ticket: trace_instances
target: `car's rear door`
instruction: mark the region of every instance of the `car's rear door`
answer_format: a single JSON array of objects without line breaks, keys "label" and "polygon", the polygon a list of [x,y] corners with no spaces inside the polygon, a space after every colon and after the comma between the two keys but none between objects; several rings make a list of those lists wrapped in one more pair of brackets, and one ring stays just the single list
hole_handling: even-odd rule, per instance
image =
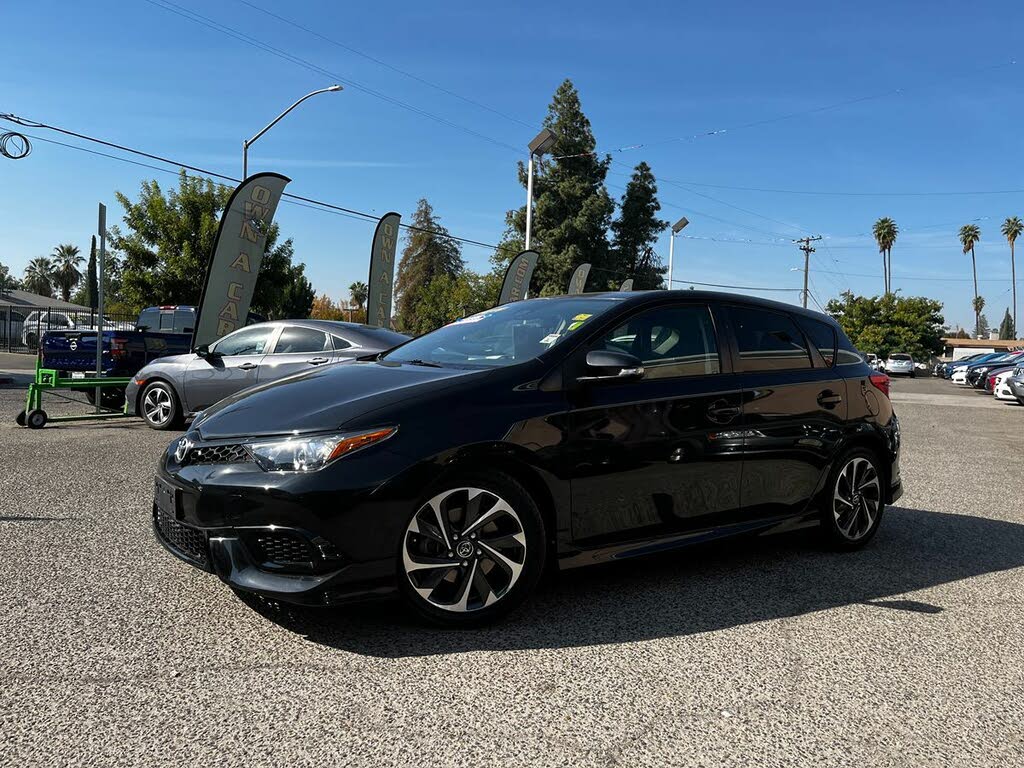
[{"label": "car's rear door", "polygon": [[741,396],[738,379],[729,369],[729,358],[722,354],[722,338],[710,306],[703,302],[676,301],[641,310],[604,333],[579,352],[583,356],[592,349],[618,350],[634,355],[644,362],[645,375],[637,380],[581,382],[573,391],[565,449],[570,463],[573,539],[583,547],[663,537],[735,521],[740,511],[741,450],[733,432],[740,419]]},{"label": "car's rear door", "polygon": [[207,407],[228,396],[257,383],[260,366],[278,331],[277,326],[267,325],[245,327],[224,337],[212,346],[210,355],[192,360],[186,370],[183,397],[190,412]]},{"label": "car's rear door", "polygon": [[752,520],[800,514],[824,482],[827,471],[840,444],[848,406],[846,382],[834,366],[836,343],[835,330],[827,323],[772,308],[737,304],[729,306],[735,365],[743,388],[743,477],[741,495],[744,511]]},{"label": "car's rear door", "polygon": [[284,325],[277,338],[274,348],[262,361],[257,380],[261,384],[313,369],[331,362],[334,357],[334,349],[328,334],[320,329],[298,325]]}]

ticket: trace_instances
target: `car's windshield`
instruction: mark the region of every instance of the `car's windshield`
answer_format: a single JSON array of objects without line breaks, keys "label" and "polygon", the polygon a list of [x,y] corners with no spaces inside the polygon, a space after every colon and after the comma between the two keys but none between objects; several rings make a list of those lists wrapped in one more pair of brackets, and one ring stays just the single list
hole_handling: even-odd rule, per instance
[{"label": "car's windshield", "polygon": [[610,298],[575,298],[560,297],[510,303],[461,319],[412,341],[385,355],[382,359],[391,362],[422,363],[483,368],[507,366],[534,358],[571,336],[598,316],[614,307],[617,300]]},{"label": "car's windshield", "polygon": [[891,360],[902,361],[907,361],[912,360],[910,356],[906,354],[893,354],[889,356]]}]

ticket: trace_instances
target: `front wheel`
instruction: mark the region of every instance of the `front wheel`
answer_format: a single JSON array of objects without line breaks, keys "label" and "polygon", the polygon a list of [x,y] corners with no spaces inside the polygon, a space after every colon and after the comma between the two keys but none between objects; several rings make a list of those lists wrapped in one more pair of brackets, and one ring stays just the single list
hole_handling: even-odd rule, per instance
[{"label": "front wheel", "polygon": [[880,524],[884,507],[883,477],[876,454],[870,450],[857,448],[847,452],[836,463],[830,477],[821,521],[825,537],[830,544],[838,549],[851,550],[863,547],[875,534]]},{"label": "front wheel", "polygon": [[546,540],[542,518],[535,502],[517,480],[498,472],[468,474],[444,485],[416,507],[407,524],[398,557],[399,576],[402,595],[409,606],[420,615],[442,625],[459,627],[480,625],[494,620],[515,608],[532,592],[542,573],[546,556]]},{"label": "front wheel", "polygon": [[140,410],[143,418],[150,427],[157,430],[167,430],[176,427],[181,419],[181,408],[176,394],[171,386],[165,382],[157,380],[149,384],[144,390],[140,400]]}]

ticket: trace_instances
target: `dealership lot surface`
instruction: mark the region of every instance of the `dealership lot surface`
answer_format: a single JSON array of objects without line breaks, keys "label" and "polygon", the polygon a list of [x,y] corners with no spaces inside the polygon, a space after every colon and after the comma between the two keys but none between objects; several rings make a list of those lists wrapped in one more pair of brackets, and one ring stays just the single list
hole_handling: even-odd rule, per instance
[{"label": "dealership lot surface", "polygon": [[878,538],[863,552],[841,556],[820,549],[802,535],[721,545],[608,567],[570,572],[549,583],[512,621],[484,630],[454,633],[422,627],[391,603],[309,617],[256,612],[216,580],[177,561],[154,542],[149,525],[153,465],[172,434],[154,433],[137,421],[21,430],[12,424],[23,390],[0,389],[0,763],[14,765],[525,765],[1019,765],[1024,763],[1024,409],[929,378],[895,381],[893,398],[904,428],[904,498],[888,511]]}]

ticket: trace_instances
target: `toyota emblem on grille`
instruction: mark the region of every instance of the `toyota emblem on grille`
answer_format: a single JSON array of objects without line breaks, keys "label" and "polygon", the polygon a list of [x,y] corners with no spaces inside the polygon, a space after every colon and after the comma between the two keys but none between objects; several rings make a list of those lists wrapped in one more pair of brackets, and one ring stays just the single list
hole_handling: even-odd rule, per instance
[{"label": "toyota emblem on grille", "polygon": [[175,451],[174,456],[177,463],[182,464],[185,460],[193,446],[193,443],[186,437],[182,437],[178,442]]}]

